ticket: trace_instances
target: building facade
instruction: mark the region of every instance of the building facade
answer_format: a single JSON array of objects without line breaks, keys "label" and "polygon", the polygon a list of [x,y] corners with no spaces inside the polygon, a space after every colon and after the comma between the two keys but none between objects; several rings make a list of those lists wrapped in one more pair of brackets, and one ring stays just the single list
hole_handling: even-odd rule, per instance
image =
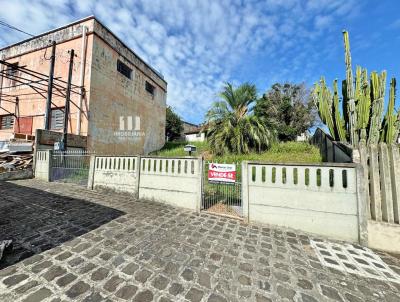
[{"label": "building facade", "polygon": [[70,50],[74,50],[75,54],[72,67],[71,95],[70,110],[68,116],[68,133],[87,136],[87,149],[98,154],[146,154],[163,146],[165,141],[165,119],[167,84],[161,75],[147,64],[101,23],[92,16],[51,31],[0,49],[1,68],[0,81],[0,141],[8,140],[16,133],[35,135],[35,129],[44,129],[48,80],[43,75],[49,75],[51,48],[50,40],[56,42],[54,73],[54,81],[58,85],[52,89],[52,99],[49,128],[54,131],[63,131],[66,100],[66,90],[70,61]]}]

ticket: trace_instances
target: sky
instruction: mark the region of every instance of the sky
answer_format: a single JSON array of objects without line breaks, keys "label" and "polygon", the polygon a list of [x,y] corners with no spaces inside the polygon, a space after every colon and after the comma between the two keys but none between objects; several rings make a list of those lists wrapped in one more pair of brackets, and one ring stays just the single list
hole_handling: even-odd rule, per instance
[{"label": "sky", "polygon": [[[305,83],[309,88],[324,75],[330,84],[335,78],[343,79],[345,74],[342,29],[349,30],[353,67],[360,65],[370,70],[387,70],[389,78],[399,76],[400,68],[400,1],[394,0],[369,1],[343,0],[170,0],[124,0],[102,1],[74,0],[0,0],[0,20],[32,34],[38,34],[93,14],[142,58],[162,74],[168,83],[167,103],[172,106],[186,122],[201,123],[208,108],[215,101],[225,82],[230,82],[236,85],[245,82],[255,83],[261,96],[275,82]],[[0,48],[29,37],[21,33],[0,26]],[[397,109],[400,104],[397,99]]]}]

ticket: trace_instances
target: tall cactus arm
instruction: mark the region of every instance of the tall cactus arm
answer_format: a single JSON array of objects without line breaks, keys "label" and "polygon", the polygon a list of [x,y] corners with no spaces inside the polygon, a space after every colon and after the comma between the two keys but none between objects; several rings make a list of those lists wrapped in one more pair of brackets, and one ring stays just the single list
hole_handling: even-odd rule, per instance
[{"label": "tall cactus arm", "polygon": [[395,133],[395,123],[396,123],[394,111],[395,107],[395,96],[396,82],[395,78],[392,78],[390,84],[389,101],[386,113],[382,123],[381,142],[390,143],[392,143],[394,139]]},{"label": "tall cactus arm", "polygon": [[318,109],[318,112],[322,122],[327,126],[332,136],[336,139],[335,135],[333,119],[332,114],[332,97],[331,93],[329,89],[326,85],[325,79],[322,77],[319,84],[316,83],[312,94],[315,105]]},{"label": "tall cactus arm", "polygon": [[384,99],[386,83],[386,71],[383,71],[379,76],[377,72],[371,72],[371,101],[372,105],[370,126],[369,131],[368,140],[368,144],[377,144],[379,141],[382,123],[381,122],[383,111]]},{"label": "tall cactus arm", "polygon": [[369,123],[370,117],[371,95],[370,88],[368,80],[368,73],[366,69],[362,69],[360,76],[360,88],[359,99],[357,103],[358,128],[360,132],[360,140],[363,140],[366,144],[367,136],[367,130]]},{"label": "tall cactus arm", "polygon": [[333,85],[334,89],[333,102],[332,113],[333,111],[333,118],[335,135],[335,139],[339,139],[342,142],[346,142],[346,131],[344,125],[344,121],[340,114],[339,106],[339,102],[338,89],[337,79],[335,79]]},{"label": "tall cactus arm", "polygon": [[353,146],[357,146],[358,142],[358,136],[356,130],[357,117],[356,114],[356,108],[354,92],[353,75],[351,61],[350,45],[348,33],[347,31],[343,31],[344,44],[345,48],[345,54],[346,76],[346,83],[348,103],[348,109],[347,107],[348,112],[349,126],[350,138],[350,142]]}]

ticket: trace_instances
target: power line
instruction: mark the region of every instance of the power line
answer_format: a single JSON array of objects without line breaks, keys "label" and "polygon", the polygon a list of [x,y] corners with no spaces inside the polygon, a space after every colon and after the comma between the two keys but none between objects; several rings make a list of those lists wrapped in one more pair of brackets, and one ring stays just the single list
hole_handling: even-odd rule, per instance
[{"label": "power line", "polygon": [[11,25],[5,22],[0,20],[0,25],[5,26],[3,27],[7,27],[9,28],[20,32],[30,36],[33,37],[35,36],[31,34],[26,32]]}]

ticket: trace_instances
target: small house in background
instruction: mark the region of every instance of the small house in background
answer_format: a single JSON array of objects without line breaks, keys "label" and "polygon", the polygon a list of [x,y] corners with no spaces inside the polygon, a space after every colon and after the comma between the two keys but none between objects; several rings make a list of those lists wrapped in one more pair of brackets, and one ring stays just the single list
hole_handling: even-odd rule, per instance
[{"label": "small house in background", "polygon": [[183,128],[181,134],[181,140],[186,140],[186,133],[193,132],[193,131],[197,131],[199,129],[199,125],[191,123],[184,121],[182,121],[182,126]]},{"label": "small house in background", "polygon": [[185,135],[185,140],[188,142],[202,142],[206,140],[205,136],[205,132],[203,131],[200,128],[195,131],[186,132]]}]

